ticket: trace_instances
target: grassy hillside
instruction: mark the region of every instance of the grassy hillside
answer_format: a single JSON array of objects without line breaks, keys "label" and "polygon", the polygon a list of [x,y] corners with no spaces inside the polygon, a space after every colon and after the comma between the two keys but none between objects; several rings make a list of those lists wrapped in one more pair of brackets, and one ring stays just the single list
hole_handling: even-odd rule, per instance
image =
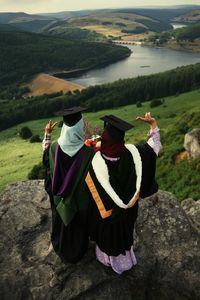
[{"label": "grassy hillside", "polygon": [[[55,24],[51,26],[50,32],[54,32],[67,30],[68,26],[74,27],[78,27],[83,29],[87,29],[93,31],[109,36],[119,37],[128,34],[133,34],[144,33],[149,31],[158,32],[172,28],[170,24],[166,23],[161,20],[154,19],[150,17],[138,14],[131,10],[122,11],[118,10],[108,10],[102,11],[100,10],[85,16],[71,17],[61,24]],[[53,29],[55,25],[56,29]]]},{"label": "grassy hillside", "polygon": [[68,22],[64,21],[59,21],[49,26],[43,30],[43,33],[56,36],[62,37],[66,39],[74,41],[75,40],[79,41],[83,41],[96,42],[96,41],[101,42],[106,42],[107,40],[105,36],[101,34],[94,31],[78,28],[80,27],[71,26]]},{"label": "grassy hillside", "polygon": [[191,11],[179,16],[174,18],[173,21],[186,24],[196,23],[200,22],[200,9],[194,9],[196,10],[191,10]]},{"label": "grassy hillside", "polygon": [[[103,115],[112,113],[134,124],[135,128],[129,131],[126,136],[127,143],[138,143],[145,140],[148,128],[146,124],[135,121],[135,116],[142,115],[147,111],[151,111],[153,116],[157,118],[161,133],[163,146],[163,150],[158,160],[157,169],[157,178],[161,189],[164,189],[175,193],[180,200],[189,197],[196,199],[200,199],[200,159],[194,162],[182,161],[176,161],[176,155],[182,150],[184,138],[184,133],[195,127],[199,127],[200,111],[200,89],[189,93],[182,94],[178,96],[165,98],[164,103],[160,106],[154,108],[150,108],[150,103],[146,101],[140,109],[134,105],[127,106],[116,109],[102,111],[95,113],[86,113],[85,117],[90,123],[92,127],[96,126],[103,127],[102,121],[98,119]],[[13,181],[26,179],[29,172],[33,165],[37,164],[41,159],[42,152],[40,143],[31,144],[27,141],[21,140],[18,134],[19,129],[25,125],[32,129],[33,133],[43,136],[43,128],[49,119],[43,119],[24,123],[10,129],[0,132],[0,137],[1,141],[0,148],[0,189],[2,190],[6,184]],[[56,128],[53,136],[55,140],[59,135],[60,129]],[[53,117],[52,120],[60,120]]]},{"label": "grassy hillside", "polygon": [[0,73],[0,84],[6,84],[18,81],[24,81],[32,75],[43,72],[58,71],[86,68],[90,68],[110,63],[116,61],[124,56],[129,55],[130,51],[128,48],[117,46],[107,43],[91,43],[80,41],[72,41],[62,38],[55,37],[32,33],[24,32],[6,32],[0,31],[0,60],[1,64]]}]

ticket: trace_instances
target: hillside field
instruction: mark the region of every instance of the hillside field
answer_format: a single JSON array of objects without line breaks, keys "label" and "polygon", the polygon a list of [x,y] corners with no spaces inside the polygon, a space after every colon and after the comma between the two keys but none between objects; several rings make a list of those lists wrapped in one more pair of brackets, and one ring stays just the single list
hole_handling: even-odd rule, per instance
[{"label": "hillside field", "polygon": [[[200,198],[200,192],[199,188],[200,184],[200,160],[190,163],[187,161],[181,161],[175,162],[174,156],[179,154],[183,148],[184,136],[184,131],[186,124],[188,130],[199,126],[200,108],[200,90],[190,92],[173,97],[165,98],[165,102],[160,106],[154,108],[150,108],[150,102],[145,102],[142,107],[138,108],[134,105],[127,106],[116,109],[101,111],[94,113],[85,113],[84,118],[90,123],[91,127],[97,126],[103,128],[102,122],[99,118],[107,114],[113,114],[135,125],[135,128],[126,133],[126,143],[138,143],[147,139],[148,126],[141,122],[135,120],[136,116],[142,115],[147,111],[151,111],[152,115],[156,117],[161,131],[161,135],[163,146],[163,150],[158,160],[157,169],[157,179],[161,188],[175,193],[181,200],[188,197],[194,197],[196,200]],[[43,135],[43,130],[49,119],[42,119],[40,120],[30,121],[0,132],[0,137],[1,141],[0,148],[0,188],[1,192],[5,188],[6,184],[19,180],[27,180],[27,175],[34,165],[39,163],[42,158],[42,150],[40,142],[31,144],[29,141],[21,139],[18,134],[20,128],[27,125],[33,132],[33,134],[39,134],[42,139]],[[56,128],[53,134],[53,139],[57,139],[61,128]],[[55,121],[61,120],[56,117],[51,118]]]},{"label": "hillside field", "polygon": [[50,94],[62,91],[63,93],[72,92],[76,90],[81,90],[84,88],[83,87],[72,83],[62,79],[57,78],[48,74],[42,73],[38,75],[30,82],[29,87],[30,91],[28,94],[29,98],[31,96],[38,96],[46,94]]},{"label": "hillside field", "polygon": [[50,26],[45,29],[44,32],[53,35],[63,36],[68,35],[69,31],[77,29],[89,30],[91,32],[95,32],[101,35],[110,38],[123,38],[127,36],[131,39],[138,38],[138,34],[146,35],[150,32],[160,32],[172,29],[172,27],[169,22],[164,22],[161,20],[140,14],[135,13],[134,11],[129,9],[125,10],[100,10],[84,16],[77,16],[69,18],[65,20],[54,23]]}]

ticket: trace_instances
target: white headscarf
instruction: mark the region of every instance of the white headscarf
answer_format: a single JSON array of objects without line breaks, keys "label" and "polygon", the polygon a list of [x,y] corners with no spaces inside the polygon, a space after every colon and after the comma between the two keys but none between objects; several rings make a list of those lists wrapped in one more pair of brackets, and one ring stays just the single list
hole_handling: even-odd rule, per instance
[{"label": "white headscarf", "polygon": [[81,118],[81,120],[75,124],[76,125],[70,127],[63,123],[60,136],[58,140],[58,143],[64,153],[65,153],[71,157],[72,157],[81,149],[84,144],[84,125],[83,118]]}]

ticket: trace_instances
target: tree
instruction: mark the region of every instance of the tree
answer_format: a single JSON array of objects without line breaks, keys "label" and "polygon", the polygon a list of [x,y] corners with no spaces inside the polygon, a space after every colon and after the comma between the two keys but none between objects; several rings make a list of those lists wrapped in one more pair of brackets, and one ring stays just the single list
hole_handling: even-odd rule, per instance
[{"label": "tree", "polygon": [[32,137],[30,139],[30,143],[34,143],[41,142],[41,139],[39,135],[32,135]]},{"label": "tree", "polygon": [[23,139],[27,139],[31,137],[32,135],[32,131],[27,127],[22,127],[19,132],[20,137]]},{"label": "tree", "polygon": [[33,179],[44,179],[45,177],[45,169],[42,163],[40,163],[38,164],[33,166],[32,170],[30,171],[28,175],[28,179],[32,180]]},{"label": "tree", "polygon": [[150,102],[150,106],[151,108],[159,106],[163,104],[163,101],[160,99],[155,99]]},{"label": "tree", "polygon": [[139,107],[137,108],[142,107],[142,103],[143,102],[139,101],[136,103],[136,107]]}]

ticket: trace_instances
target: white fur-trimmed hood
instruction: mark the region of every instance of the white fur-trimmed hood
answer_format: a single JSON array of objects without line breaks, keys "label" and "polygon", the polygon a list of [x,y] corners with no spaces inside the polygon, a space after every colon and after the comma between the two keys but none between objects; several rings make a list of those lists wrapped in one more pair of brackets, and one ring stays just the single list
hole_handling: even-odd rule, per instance
[{"label": "white fur-trimmed hood", "polygon": [[126,144],[125,146],[132,156],[134,165],[135,165],[136,175],[137,179],[136,180],[136,191],[134,195],[128,204],[124,204],[124,203],[117,194],[112,187],[110,183],[108,169],[104,159],[102,157],[100,151],[97,152],[93,158],[92,162],[92,166],[97,179],[101,185],[102,187],[110,197],[115,203],[117,205],[122,208],[126,209],[130,206],[132,202],[138,194],[140,190],[142,177],[142,163],[140,155],[138,150],[134,145],[130,144]]}]

